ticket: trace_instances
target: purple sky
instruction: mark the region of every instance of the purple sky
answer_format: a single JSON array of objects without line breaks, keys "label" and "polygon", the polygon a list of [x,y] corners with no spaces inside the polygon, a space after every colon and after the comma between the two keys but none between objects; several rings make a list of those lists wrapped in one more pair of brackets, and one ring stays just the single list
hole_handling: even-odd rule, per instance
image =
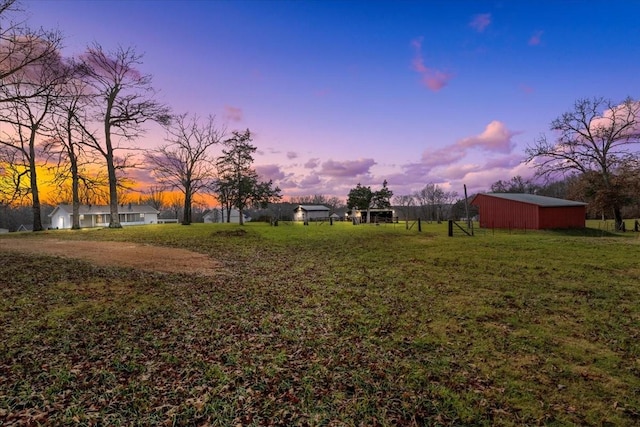
[{"label": "purple sky", "polygon": [[[32,25],[61,29],[66,36],[64,55],[80,54],[94,40],[107,48],[134,46],[145,55],[141,71],[152,74],[160,99],[178,113],[212,114],[231,130],[250,128],[255,135],[257,171],[265,178],[272,178],[286,196],[321,194],[343,197],[358,183],[379,189],[384,179],[396,195],[413,193],[431,182],[462,194],[465,183],[470,192],[487,190],[493,182],[517,175],[531,177],[531,168],[521,163],[525,148],[544,132],[550,138],[549,124],[581,98],[604,97],[618,102],[629,96],[637,99],[640,86],[640,0],[538,1],[204,1],[23,1]],[[140,144],[149,147],[163,142],[163,131],[153,128]]]}]

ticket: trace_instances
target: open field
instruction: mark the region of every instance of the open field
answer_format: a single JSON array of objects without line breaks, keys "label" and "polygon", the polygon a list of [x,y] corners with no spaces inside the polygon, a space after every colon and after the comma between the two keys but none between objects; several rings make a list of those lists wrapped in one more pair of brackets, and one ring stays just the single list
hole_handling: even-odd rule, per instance
[{"label": "open field", "polygon": [[220,274],[169,273],[17,251],[0,251],[0,424],[149,425],[309,425],[313,426],[512,425],[639,425],[640,416],[640,233],[613,235],[597,230],[573,232],[509,232],[481,230],[476,237],[446,237],[446,224],[423,224],[423,232],[405,230],[404,224],[378,226],[340,224],[271,226],[252,222],[244,227],[222,224],[170,225],[21,234],[41,246],[41,239],[131,242],[187,249],[208,255],[220,265]]}]

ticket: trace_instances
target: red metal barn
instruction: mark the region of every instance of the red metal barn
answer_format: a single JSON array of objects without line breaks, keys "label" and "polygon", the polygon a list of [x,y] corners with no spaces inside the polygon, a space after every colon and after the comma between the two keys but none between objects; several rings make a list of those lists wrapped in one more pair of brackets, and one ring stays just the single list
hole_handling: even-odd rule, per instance
[{"label": "red metal barn", "polygon": [[480,227],[484,228],[517,229],[544,229],[567,228],[585,228],[586,203],[529,194],[501,193],[477,194],[470,203],[479,208]]}]

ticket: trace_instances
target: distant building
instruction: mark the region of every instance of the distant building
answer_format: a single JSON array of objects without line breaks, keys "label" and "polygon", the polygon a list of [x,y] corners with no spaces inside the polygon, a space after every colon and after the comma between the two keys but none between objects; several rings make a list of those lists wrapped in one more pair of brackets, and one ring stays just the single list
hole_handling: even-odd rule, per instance
[{"label": "distant building", "polygon": [[329,220],[330,213],[330,209],[323,205],[298,205],[294,210],[294,221],[302,221],[306,222],[308,221]]},{"label": "distant building", "polygon": [[[118,206],[119,221],[122,226],[153,224],[157,223],[159,211],[148,205],[137,205],[127,204]],[[110,222],[110,206],[97,205],[79,205],[79,219],[81,228],[101,227],[107,227]],[[73,222],[73,209],[72,205],[60,204],[49,215],[51,222],[51,228],[56,229],[71,229]]]},{"label": "distant building", "polygon": [[[228,212],[227,209],[219,208],[214,208],[204,213],[203,220],[204,223],[239,223],[240,214],[238,209],[232,209]],[[251,217],[243,213],[243,222],[247,222],[251,221]]]},{"label": "distant building", "polygon": [[586,203],[530,194],[512,193],[488,193],[476,195],[470,203],[479,208],[479,215],[480,227],[484,228],[515,229],[545,229],[568,228],[585,228]]},{"label": "distant building", "polygon": [[347,212],[347,219],[359,223],[388,223],[397,222],[398,220],[394,209],[373,208],[366,210],[360,210],[354,209]]}]

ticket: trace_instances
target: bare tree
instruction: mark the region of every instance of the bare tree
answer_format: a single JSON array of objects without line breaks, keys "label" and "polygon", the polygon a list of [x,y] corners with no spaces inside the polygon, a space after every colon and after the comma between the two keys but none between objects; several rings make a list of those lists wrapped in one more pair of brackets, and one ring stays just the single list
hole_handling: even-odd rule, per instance
[{"label": "bare tree", "polygon": [[81,184],[86,195],[92,188],[105,184],[98,179],[84,172],[84,167],[95,162],[90,153],[87,152],[85,143],[88,137],[85,130],[88,119],[85,112],[90,101],[89,91],[86,83],[79,74],[77,65],[70,61],[67,64],[70,79],[63,85],[61,96],[56,99],[52,128],[52,136],[46,144],[44,149],[57,161],[53,170],[56,181],[60,187],[65,187],[67,181],[71,179],[70,198],[72,209],[72,229],[80,229],[80,215],[79,210],[81,198]]},{"label": "bare tree", "polygon": [[333,212],[345,206],[345,203],[339,198],[335,196],[328,196],[320,194],[313,195],[299,196],[294,196],[290,198],[290,203],[303,205],[307,204],[310,205],[324,205],[330,208],[330,211]]},{"label": "bare tree", "polygon": [[395,196],[393,200],[395,205],[397,205],[402,213],[405,219],[405,225],[408,229],[408,223],[409,217],[411,213],[412,208],[415,204],[415,200],[414,196],[410,195],[399,195]]},{"label": "bare tree", "polygon": [[526,180],[519,175],[513,177],[508,181],[499,180],[495,182],[491,185],[491,191],[495,193],[528,193],[533,194],[540,188],[530,180]]},{"label": "bare tree", "polygon": [[322,205],[326,204],[327,196],[319,194],[315,194],[313,195],[294,196],[290,198],[290,202],[294,204],[307,205]]},{"label": "bare tree", "polygon": [[[27,68],[48,62],[51,57],[57,55],[63,37],[59,31],[47,31],[43,29],[34,30],[26,26],[23,22],[11,20],[13,14],[21,12],[17,6],[18,2],[14,0],[0,0],[0,80],[5,88],[17,81],[21,82],[22,79],[8,79],[16,74],[20,73],[24,75]],[[26,93],[17,94],[13,91],[5,91],[0,97],[0,102],[11,101],[17,96],[21,97],[28,96],[40,96],[39,88],[35,85],[32,89]]]},{"label": "bare tree", "polygon": [[612,210],[617,229],[621,228],[623,221],[621,209],[625,198],[616,184],[618,175],[625,165],[636,162],[638,158],[638,145],[640,141],[640,125],[639,121],[640,103],[628,98],[618,105],[602,98],[576,100],[572,110],[555,119],[551,124],[551,130],[558,133],[558,138],[552,142],[543,135],[527,148],[527,163],[532,163],[536,169],[538,176],[545,176],[577,173],[589,177],[590,191],[599,204]]},{"label": "bare tree", "polygon": [[144,194],[140,200],[142,204],[147,204],[151,206],[156,210],[161,211],[165,207],[166,201],[165,191],[165,187],[157,185],[148,187],[144,192]]},{"label": "bare tree", "polygon": [[194,196],[210,186],[216,175],[215,161],[210,152],[211,148],[220,143],[225,129],[218,128],[215,123],[215,117],[209,116],[202,124],[197,116],[188,116],[184,114],[176,117],[170,125],[166,126],[167,134],[167,144],[147,153],[146,158],[149,165],[153,167],[152,172],[158,182],[163,186],[181,191],[184,197],[183,218],[182,225],[189,225],[192,221],[192,205]]},{"label": "bare tree", "polygon": [[181,211],[184,204],[183,199],[178,193],[169,194],[167,206],[169,211],[173,214],[174,218],[179,219],[180,217]]},{"label": "bare tree", "polygon": [[0,87],[0,98],[4,99],[0,104],[0,122],[5,124],[0,135],[0,144],[14,150],[21,155],[23,162],[27,169],[25,176],[29,181],[28,187],[33,211],[33,231],[43,231],[41,212],[40,197],[38,188],[37,167],[39,154],[38,145],[40,138],[47,136],[51,128],[47,126],[56,101],[61,95],[61,90],[68,76],[67,70],[57,52],[52,52],[48,57],[42,57],[38,62],[32,62],[6,77]]},{"label": "bare tree", "polygon": [[95,118],[102,123],[102,135],[98,137],[98,131],[85,128],[88,139],[87,143],[104,157],[109,182],[110,228],[121,228],[118,213],[118,185],[119,179],[117,171],[131,166],[132,147],[125,144],[136,139],[144,133],[144,122],[155,121],[168,124],[169,116],[168,108],[154,100],[154,91],[151,85],[151,76],[142,74],[136,69],[141,63],[141,56],[132,48],[119,48],[113,52],[105,52],[100,44],[93,44],[81,58],[86,81],[94,92],[94,100]]},{"label": "bare tree", "polygon": [[425,187],[414,194],[414,199],[420,207],[422,214],[426,220],[431,221],[435,220],[439,223],[441,222],[444,216],[444,208],[452,203],[458,196],[457,192],[453,191],[446,191],[437,184],[429,183]]},{"label": "bare tree", "polygon": [[420,209],[420,215],[422,219],[429,221],[433,220],[433,206],[432,202],[433,198],[433,191],[435,186],[433,183],[429,183],[423,188],[416,192],[413,196],[415,201],[417,205]]},{"label": "bare tree", "polygon": [[26,196],[29,191],[29,187],[25,185],[23,177],[27,174],[28,168],[23,163],[24,159],[19,151],[7,146],[0,144],[0,205],[5,206],[10,205]]}]

